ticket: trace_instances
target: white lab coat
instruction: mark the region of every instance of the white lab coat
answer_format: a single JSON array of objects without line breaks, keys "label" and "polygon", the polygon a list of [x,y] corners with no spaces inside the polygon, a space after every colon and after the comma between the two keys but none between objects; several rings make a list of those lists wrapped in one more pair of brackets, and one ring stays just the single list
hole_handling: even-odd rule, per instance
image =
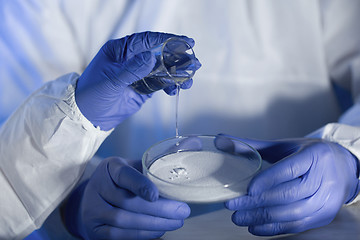
[{"label": "white lab coat", "polygon": [[[356,0],[330,0],[326,1],[300,0],[278,0],[274,1],[236,0],[145,0],[39,1],[2,1],[2,18],[0,46],[1,50],[0,81],[0,121],[5,121],[13,110],[18,109],[2,128],[0,133],[2,182],[0,186],[7,193],[0,195],[1,207],[0,223],[10,222],[8,228],[0,227],[0,238],[12,238],[21,237],[40,225],[49,214],[72,188],[81,175],[86,162],[109,133],[93,128],[79,112],[73,100],[73,90],[77,75],[67,75],[48,85],[34,94],[19,108],[20,104],[29,94],[45,82],[69,72],[81,73],[102,45],[110,38],[117,38],[136,32],[148,30],[170,32],[194,37],[196,44],[194,49],[203,66],[195,75],[193,88],[180,92],[179,120],[180,134],[194,133],[215,134],[222,132],[237,136],[263,138],[300,137],[324,126],[316,135],[341,144],[360,158],[360,128],[336,123],[342,112],[332,86],[334,82],[350,93],[351,98],[356,100],[360,92],[360,33],[357,26],[360,19],[360,2]],[[122,124],[111,134],[99,153],[105,155],[114,154],[138,159],[144,150],[155,142],[174,135],[174,99],[159,91],[140,111]],[[360,115],[357,106],[341,118],[342,122],[360,126]],[[49,147],[42,147],[52,140],[51,136],[61,136]],[[2,208],[19,210],[17,215]]]}]

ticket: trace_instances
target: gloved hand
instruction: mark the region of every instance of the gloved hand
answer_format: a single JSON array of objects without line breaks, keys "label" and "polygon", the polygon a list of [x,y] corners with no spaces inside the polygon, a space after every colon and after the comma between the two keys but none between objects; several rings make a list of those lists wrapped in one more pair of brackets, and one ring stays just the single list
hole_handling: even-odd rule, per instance
[{"label": "gloved hand", "polygon": [[[172,34],[148,32],[134,34],[120,39],[108,41],[100,50],[80,77],[79,77],[75,93],[76,102],[83,115],[95,126],[99,126],[103,130],[109,130],[115,127],[125,119],[139,110],[142,105],[151,95],[142,95],[135,92],[129,85],[138,80],[142,79],[150,73],[155,64],[155,57],[148,50],[162,43],[167,39],[176,36]],[[171,95],[175,94],[175,85],[163,90]],[[194,40],[184,36],[178,36],[186,41],[192,46],[194,45]],[[183,89],[190,88],[192,84],[192,79],[181,85]]]},{"label": "gloved hand", "polygon": [[184,219],[188,217],[190,213],[190,209],[187,204],[180,202],[159,198],[156,186],[148,179],[124,160],[116,157],[112,157],[102,161],[95,171],[89,181],[83,184],[73,192],[67,202],[63,211],[64,219],[66,225],[70,232],[85,239],[151,239],[161,237],[165,232],[180,228],[183,224]]},{"label": "gloved hand", "polygon": [[[237,211],[232,215],[232,221],[238,226],[247,226],[250,233],[264,236],[300,232],[329,224],[335,217],[342,205],[351,201],[359,193],[359,168],[358,160],[347,150],[338,144],[319,139],[303,139],[295,139],[272,141],[261,141],[245,139],[240,139],[257,149],[264,160],[275,164],[260,173],[253,178],[248,187],[248,194],[226,202],[225,205],[228,209]],[[236,144],[232,143],[226,145],[222,143],[221,147],[227,151],[236,151]]]}]

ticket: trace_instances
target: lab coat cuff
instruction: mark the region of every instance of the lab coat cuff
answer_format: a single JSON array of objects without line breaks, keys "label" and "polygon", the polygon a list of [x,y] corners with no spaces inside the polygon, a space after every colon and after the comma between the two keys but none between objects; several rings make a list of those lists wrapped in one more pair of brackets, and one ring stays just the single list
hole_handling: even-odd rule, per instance
[{"label": "lab coat cuff", "polygon": [[[337,123],[329,123],[322,128],[309,135],[309,137],[319,137],[326,140],[337,143],[345,148],[351,152],[359,161],[360,159],[360,127],[353,126]],[[348,205],[350,205],[356,202],[360,201],[360,194],[358,194]],[[359,179],[360,182],[360,176]]]},{"label": "lab coat cuff", "polygon": [[[76,103],[75,96],[75,90],[78,79],[79,79],[79,75],[76,73],[70,73],[62,77],[64,79],[68,79],[69,84],[66,88],[66,93],[64,94],[65,96],[63,102],[59,102],[59,108],[71,119],[75,121],[79,121],[82,122],[83,128],[86,130],[90,131],[94,131],[96,134],[108,136],[114,129],[111,129],[107,131],[101,130],[99,126],[95,127],[81,112]],[[66,85],[66,80],[65,83]]]}]

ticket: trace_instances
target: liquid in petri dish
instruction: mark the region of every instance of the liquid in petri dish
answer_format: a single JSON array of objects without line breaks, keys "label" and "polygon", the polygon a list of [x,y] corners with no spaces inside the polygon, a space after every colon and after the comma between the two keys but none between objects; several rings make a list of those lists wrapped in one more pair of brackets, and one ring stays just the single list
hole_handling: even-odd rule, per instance
[{"label": "liquid in petri dish", "polygon": [[188,173],[186,169],[186,168],[176,166],[171,170],[170,171],[171,176],[168,178],[171,180],[173,180],[177,178],[183,178],[188,179],[186,180],[191,179],[187,176],[188,174]]},{"label": "liquid in petri dish", "polygon": [[[234,156],[221,153],[202,151],[186,151],[167,155],[160,158],[153,162],[149,169],[150,174],[149,177],[158,187],[161,195],[165,197],[177,200],[192,202],[213,202],[232,198],[246,193],[247,184],[250,179],[247,179],[257,170],[258,165],[249,160],[245,157]],[[171,182],[171,184],[166,182],[167,181]]]},{"label": "liquid in petri dish", "polygon": [[170,172],[177,174],[178,175],[186,175],[188,174],[185,168],[181,167],[177,167],[175,168]]}]

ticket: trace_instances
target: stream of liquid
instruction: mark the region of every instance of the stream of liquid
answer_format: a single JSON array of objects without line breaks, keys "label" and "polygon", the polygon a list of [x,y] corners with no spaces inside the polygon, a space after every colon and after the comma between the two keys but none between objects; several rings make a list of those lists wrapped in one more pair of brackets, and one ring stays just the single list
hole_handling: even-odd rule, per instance
[{"label": "stream of liquid", "polygon": [[179,136],[178,121],[178,113],[179,97],[180,89],[180,85],[177,84],[176,102],[175,105],[176,103],[175,108],[175,128],[176,138],[180,137]]}]

